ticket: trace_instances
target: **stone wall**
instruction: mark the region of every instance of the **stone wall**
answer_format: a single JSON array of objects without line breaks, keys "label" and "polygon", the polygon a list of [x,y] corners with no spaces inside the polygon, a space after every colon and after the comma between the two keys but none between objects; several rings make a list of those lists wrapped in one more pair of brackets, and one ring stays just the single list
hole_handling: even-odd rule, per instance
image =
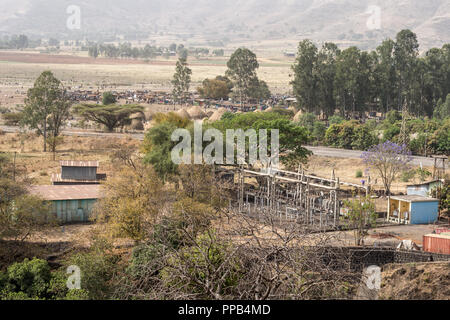
[{"label": "stone wall", "polygon": [[377,266],[381,267],[387,264],[398,263],[412,263],[429,262],[450,261],[450,255],[430,253],[421,251],[412,251],[398,250],[390,248],[371,248],[349,247],[322,247],[318,248],[311,248],[317,255],[325,266],[332,266],[337,269],[342,269],[361,270],[370,266]]}]

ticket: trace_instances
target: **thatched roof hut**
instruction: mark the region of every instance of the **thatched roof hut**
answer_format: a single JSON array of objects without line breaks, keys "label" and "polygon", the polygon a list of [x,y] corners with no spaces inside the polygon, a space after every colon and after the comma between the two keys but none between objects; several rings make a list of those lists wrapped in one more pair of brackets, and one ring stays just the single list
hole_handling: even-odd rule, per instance
[{"label": "thatched roof hut", "polygon": [[193,106],[187,110],[187,112],[189,115],[191,119],[195,120],[199,120],[203,119],[207,116],[203,110],[198,106]]},{"label": "thatched roof hut", "polygon": [[145,119],[146,121],[150,121],[154,118],[152,117],[157,113],[149,108],[145,108],[147,109],[144,112]]},{"label": "thatched roof hut", "polygon": [[222,107],[215,111],[211,117],[208,120],[213,122],[221,120],[222,116],[227,112],[227,109]]},{"label": "thatched roof hut", "polygon": [[296,108],[292,106],[287,109],[287,110],[291,111],[294,115],[296,115],[298,111],[297,108]]},{"label": "thatched roof hut", "polygon": [[299,111],[298,111],[294,117],[294,121],[296,122],[300,121],[300,119],[303,114],[302,110],[301,110]]},{"label": "thatched roof hut", "polygon": [[190,114],[186,111],[186,108],[185,110],[184,108],[179,110],[175,113],[178,115],[183,118],[190,119],[191,119],[191,118]]}]

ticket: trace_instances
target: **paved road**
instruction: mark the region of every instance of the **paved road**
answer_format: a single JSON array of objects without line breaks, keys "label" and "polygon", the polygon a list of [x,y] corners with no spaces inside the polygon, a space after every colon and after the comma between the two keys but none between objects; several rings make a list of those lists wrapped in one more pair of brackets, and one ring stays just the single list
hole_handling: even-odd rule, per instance
[{"label": "paved road", "polygon": [[[351,150],[347,150],[325,147],[305,147],[314,153],[314,155],[328,157],[340,158],[355,159],[361,159],[362,151]],[[116,133],[108,133],[91,131],[85,130],[81,131],[80,129],[69,129],[62,131],[63,135],[71,136],[94,137],[116,137],[120,138],[125,137],[131,137],[139,140],[143,140],[145,134],[139,133],[132,133],[128,134]],[[434,166],[434,159],[432,158],[421,157],[415,156],[413,159],[412,164],[416,166],[422,165],[430,167]],[[13,133],[19,131],[19,127],[0,126],[0,130],[7,132]]]},{"label": "paved road", "polygon": [[[360,159],[363,151],[351,150],[347,150],[325,147],[309,147],[305,147],[314,153],[314,155],[321,156],[339,158]],[[414,156],[412,162],[413,165],[418,166],[422,163],[422,165],[430,167],[434,166],[434,160],[433,158]]]}]

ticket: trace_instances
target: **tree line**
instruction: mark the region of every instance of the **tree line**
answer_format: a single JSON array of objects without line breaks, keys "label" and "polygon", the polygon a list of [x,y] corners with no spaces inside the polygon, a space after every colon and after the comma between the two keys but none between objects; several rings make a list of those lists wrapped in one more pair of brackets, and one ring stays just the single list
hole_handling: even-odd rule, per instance
[{"label": "tree line", "polygon": [[450,44],[446,44],[441,48],[433,48],[427,51],[423,56],[419,56],[419,45],[416,34],[409,30],[401,30],[394,39],[385,39],[374,51],[366,52],[354,46],[341,51],[335,43],[326,42],[320,49],[310,40],[300,41],[296,61],[292,68],[294,72],[294,78],[291,83],[300,108],[306,111],[331,117],[337,109],[344,117],[367,111],[387,112],[391,110],[401,110],[406,106],[407,110],[415,115],[432,117],[435,106],[444,101],[450,92]]},{"label": "tree line", "polygon": [[163,57],[167,58],[176,54],[182,57],[187,58],[188,55],[196,57],[207,56],[211,53],[214,56],[224,56],[224,50],[218,49],[211,51],[207,48],[187,48],[182,44],[176,44],[174,43],[167,47],[160,46],[155,46],[147,44],[143,47],[137,47],[128,42],[117,44],[119,45],[88,42],[87,46],[88,56],[96,58],[100,56],[111,58],[153,59],[157,57]]},{"label": "tree line", "polygon": [[6,36],[2,38],[4,39],[0,39],[0,49],[18,49],[35,48],[41,45],[42,41],[41,39],[34,40],[30,39],[25,35],[21,34],[22,35],[18,35]]}]

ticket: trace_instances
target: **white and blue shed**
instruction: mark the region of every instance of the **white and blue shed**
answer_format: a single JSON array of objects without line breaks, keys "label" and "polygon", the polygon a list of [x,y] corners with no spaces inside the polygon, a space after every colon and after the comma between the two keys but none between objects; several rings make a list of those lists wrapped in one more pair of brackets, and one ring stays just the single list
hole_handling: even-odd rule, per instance
[{"label": "white and blue shed", "polygon": [[389,198],[388,202],[388,221],[401,224],[432,224],[438,221],[439,215],[439,200],[419,195],[408,195],[406,196],[394,196]]}]

